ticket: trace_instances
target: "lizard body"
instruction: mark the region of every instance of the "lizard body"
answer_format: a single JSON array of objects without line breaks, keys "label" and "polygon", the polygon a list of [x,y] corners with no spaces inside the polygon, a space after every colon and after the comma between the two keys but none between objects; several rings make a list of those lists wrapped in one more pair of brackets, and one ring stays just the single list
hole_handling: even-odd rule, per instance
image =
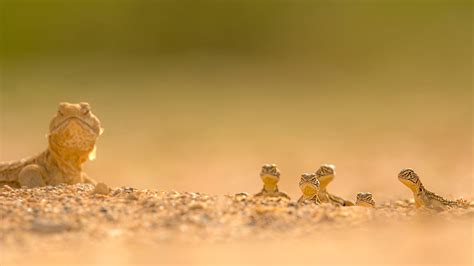
[{"label": "lizard body", "polygon": [[315,174],[320,182],[320,187],[318,195],[321,202],[335,204],[333,205],[348,206],[353,206],[354,203],[332,194],[327,191],[327,187],[330,182],[332,182],[335,176],[335,169],[334,165],[322,164]]},{"label": "lizard body", "polygon": [[466,208],[470,205],[467,201],[460,199],[454,201],[446,199],[426,189],[422,183],[419,177],[413,169],[407,168],[409,169],[403,169],[398,175],[399,181],[409,188],[413,192],[416,207],[423,207],[435,209],[443,209],[457,207]]},{"label": "lizard body", "polygon": [[301,175],[299,185],[300,189],[302,192],[302,196],[299,198],[298,203],[312,202],[318,205],[322,203],[319,197],[320,181],[319,181],[314,173],[305,173]]},{"label": "lizard body", "polygon": [[69,184],[82,183],[95,183],[95,181],[88,177],[82,170],[82,166],[87,160],[95,158],[95,144],[98,137],[103,131],[99,120],[91,111],[90,105],[86,103],[73,104],[69,103],[61,103],[57,112],[50,123],[50,130],[48,136],[48,148],[43,152],[35,156],[25,159],[17,161],[0,163],[0,185],[5,184],[15,187],[35,187],[47,185],[55,185],[61,183]]},{"label": "lizard body", "polygon": [[262,196],[269,197],[282,197],[290,199],[290,198],[286,193],[279,191],[278,187],[278,183],[280,178],[280,172],[275,164],[266,164],[262,166],[260,174],[263,183],[263,187],[261,191],[254,196],[258,197]]}]

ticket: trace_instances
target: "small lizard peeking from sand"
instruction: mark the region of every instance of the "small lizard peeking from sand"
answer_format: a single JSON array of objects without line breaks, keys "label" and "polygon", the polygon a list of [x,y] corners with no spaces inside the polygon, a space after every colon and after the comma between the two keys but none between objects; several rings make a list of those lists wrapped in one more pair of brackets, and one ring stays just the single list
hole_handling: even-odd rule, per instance
[{"label": "small lizard peeking from sand", "polygon": [[301,175],[301,176],[299,184],[300,189],[302,192],[302,196],[299,198],[298,203],[311,202],[312,202],[319,205],[321,202],[318,195],[319,195],[320,189],[320,182],[317,178],[316,174],[312,173],[305,173]]},{"label": "small lizard peeking from sand", "polygon": [[448,200],[426,189],[422,183],[419,177],[413,169],[403,169],[398,175],[399,181],[409,188],[413,192],[416,207],[424,207],[434,209],[443,209],[455,207],[467,208],[470,204],[468,202],[462,199],[459,199],[455,201]]},{"label": "small lizard peeking from sand", "polygon": [[368,192],[360,192],[357,194],[356,201],[356,206],[367,207],[374,208],[375,206],[375,202],[373,199],[372,193]]},{"label": "small lizard peeking from sand", "polygon": [[90,105],[86,103],[73,104],[69,103],[61,103],[57,112],[50,123],[48,138],[48,148],[43,152],[36,156],[14,162],[8,162],[0,163],[0,185],[7,184],[13,187],[36,187],[48,185],[55,185],[61,183],[67,184],[84,183],[91,183],[95,184],[95,181],[88,177],[82,170],[82,165],[88,160],[93,160],[95,157],[95,146],[97,138],[101,135],[103,131],[100,121],[91,111]]},{"label": "small lizard peeking from sand", "polygon": [[327,187],[330,182],[332,182],[335,176],[335,166],[327,164],[323,164],[315,173],[320,183],[319,198],[321,202],[335,204],[333,205],[348,206],[352,206],[355,204],[350,201],[345,200],[328,192],[327,191]]},{"label": "small lizard peeking from sand", "polygon": [[260,196],[271,197],[282,197],[290,199],[290,198],[286,193],[282,192],[280,192],[278,188],[278,184],[280,177],[280,171],[277,169],[275,164],[265,164],[264,166],[263,164],[260,174],[261,180],[264,182],[262,190],[259,193],[255,194],[256,197]]}]

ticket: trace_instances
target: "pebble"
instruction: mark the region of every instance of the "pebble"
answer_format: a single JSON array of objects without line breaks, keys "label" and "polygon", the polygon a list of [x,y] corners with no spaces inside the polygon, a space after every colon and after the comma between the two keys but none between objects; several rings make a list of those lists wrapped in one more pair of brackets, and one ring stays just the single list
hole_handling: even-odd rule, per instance
[{"label": "pebble", "polygon": [[7,191],[12,192],[14,191],[14,189],[8,185],[5,185],[4,184],[3,189]]},{"label": "pebble", "polygon": [[104,183],[98,183],[95,187],[95,188],[92,193],[95,194],[108,195],[110,192],[110,188]]},{"label": "pebble", "polygon": [[190,210],[194,210],[205,209],[206,207],[203,203],[197,202],[192,202],[191,204],[190,202],[189,209]]},{"label": "pebble", "polygon": [[408,207],[409,204],[407,202],[399,200],[395,201],[395,206],[406,207]]}]

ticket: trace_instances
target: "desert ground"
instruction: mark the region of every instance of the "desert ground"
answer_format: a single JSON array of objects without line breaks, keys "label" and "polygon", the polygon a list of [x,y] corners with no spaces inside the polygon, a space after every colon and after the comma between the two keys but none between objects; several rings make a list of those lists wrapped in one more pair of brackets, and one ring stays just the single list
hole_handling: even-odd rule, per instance
[{"label": "desert ground", "polygon": [[63,185],[29,189],[0,188],[0,193],[2,221],[0,231],[2,265],[37,264],[77,265],[81,264],[122,265],[149,264],[224,265],[256,264],[261,265],[367,264],[418,265],[422,264],[461,265],[472,265],[474,203],[468,209],[452,209],[440,212],[426,209],[416,209],[411,200],[403,200],[379,202],[375,209],[364,207],[338,207],[331,205],[298,204],[294,201],[281,198],[256,198],[246,194],[228,195],[209,195],[196,192],[141,190],[125,187],[108,190],[95,190],[93,185],[78,184],[70,186]]}]

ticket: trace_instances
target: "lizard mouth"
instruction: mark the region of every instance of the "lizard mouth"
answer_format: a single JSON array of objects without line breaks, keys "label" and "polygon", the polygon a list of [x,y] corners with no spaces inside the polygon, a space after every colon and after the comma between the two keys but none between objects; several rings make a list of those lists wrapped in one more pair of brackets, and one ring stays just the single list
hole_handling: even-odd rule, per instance
[{"label": "lizard mouth", "polygon": [[403,184],[408,188],[413,191],[417,191],[419,189],[419,185],[411,180],[402,178],[399,178],[399,181]]},{"label": "lizard mouth", "polygon": [[334,175],[335,174],[334,165],[329,165],[325,164],[327,165],[323,165],[316,171],[316,175],[319,177],[324,176]]},{"label": "lizard mouth", "polygon": [[61,147],[69,149],[72,151],[83,151],[87,152],[92,151],[98,136],[97,132],[86,123],[80,119],[76,118],[70,118],[60,123],[49,135],[50,142]]},{"label": "lizard mouth", "polygon": [[278,183],[279,179],[279,177],[271,174],[262,174],[261,177],[262,181],[267,184],[274,184]]},{"label": "lizard mouth", "polygon": [[399,181],[404,184],[408,186],[415,186],[416,184],[416,182],[412,180],[404,178],[400,178],[399,176]]},{"label": "lizard mouth", "polygon": [[326,174],[328,175],[319,176],[318,179],[320,182],[321,183],[321,187],[325,187],[331,182],[334,180],[334,174]]},{"label": "lizard mouth", "polygon": [[71,117],[69,118],[64,120],[51,130],[51,134],[58,133],[67,129],[70,125],[75,124],[79,125],[83,130],[96,135],[100,135],[101,130],[96,127],[77,117]]}]

